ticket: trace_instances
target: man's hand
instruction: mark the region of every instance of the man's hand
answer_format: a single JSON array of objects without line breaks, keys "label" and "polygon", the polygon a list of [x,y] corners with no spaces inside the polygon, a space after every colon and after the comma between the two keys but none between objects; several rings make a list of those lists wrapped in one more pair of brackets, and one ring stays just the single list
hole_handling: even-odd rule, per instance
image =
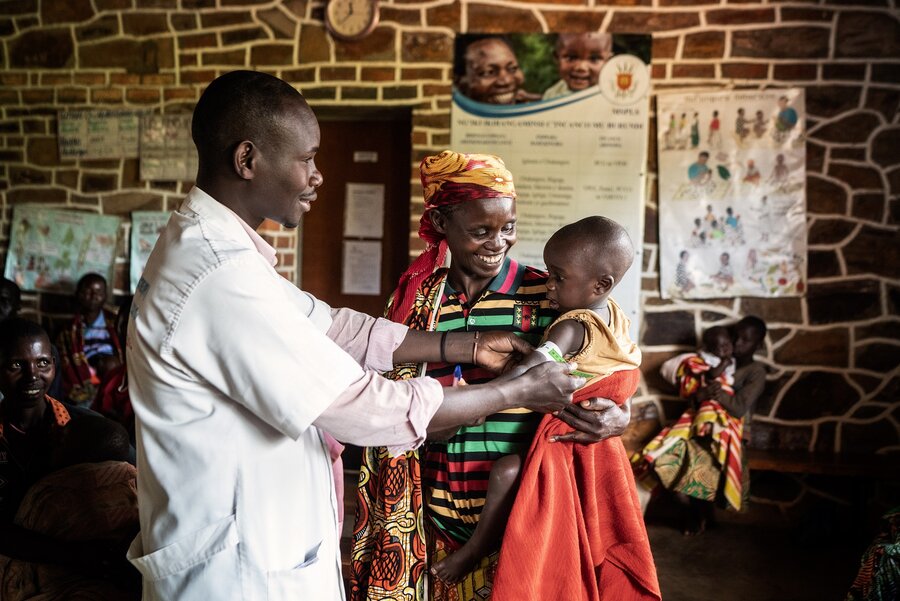
[{"label": "man's hand", "polygon": [[521,406],[537,412],[548,413],[555,413],[560,412],[571,405],[573,392],[585,384],[584,378],[569,376],[570,372],[576,368],[575,364],[565,363],[544,362],[527,370],[523,375],[507,381],[509,385],[515,385],[516,389],[513,393],[514,406]]},{"label": "man's hand", "polygon": [[477,347],[475,355],[475,360],[477,365],[495,373],[504,373],[520,361],[523,357],[531,352],[533,348],[528,342],[510,332],[489,331],[481,332],[477,341]]},{"label": "man's hand", "polygon": [[594,443],[613,436],[620,436],[625,430],[630,420],[630,413],[631,403],[630,399],[620,407],[613,400],[602,398],[595,398],[576,404],[570,404],[557,414],[557,418],[576,429],[570,433],[552,437],[550,442],[559,442],[568,441],[586,444]]}]

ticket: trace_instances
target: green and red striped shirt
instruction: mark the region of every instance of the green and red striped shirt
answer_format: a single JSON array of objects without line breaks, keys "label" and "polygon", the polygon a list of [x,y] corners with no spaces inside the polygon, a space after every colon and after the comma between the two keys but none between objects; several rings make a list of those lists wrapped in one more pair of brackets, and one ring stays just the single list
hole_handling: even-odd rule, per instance
[{"label": "green and red striped shirt", "polygon": [[[423,461],[423,477],[427,498],[428,514],[439,527],[452,538],[465,542],[471,537],[485,501],[490,470],[496,460],[505,455],[526,453],[541,416],[524,409],[514,409],[488,416],[483,425],[463,427],[449,440],[426,443]],[[462,291],[455,291],[447,282],[441,300],[436,329],[440,331],[512,331],[534,344],[539,342],[545,328],[558,316],[546,299],[546,273],[506,258],[502,269],[476,301],[470,301]],[[432,363],[428,365],[427,375],[436,378],[445,386],[452,386],[455,364]],[[470,364],[462,364],[462,375],[468,384],[484,383],[495,377],[490,372]]]}]

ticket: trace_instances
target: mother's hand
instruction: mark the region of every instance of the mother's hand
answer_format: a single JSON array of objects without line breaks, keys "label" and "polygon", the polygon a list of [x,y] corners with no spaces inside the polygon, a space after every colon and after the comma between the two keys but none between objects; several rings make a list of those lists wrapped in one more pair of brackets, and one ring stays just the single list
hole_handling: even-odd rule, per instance
[{"label": "mother's hand", "polygon": [[602,398],[595,398],[575,404],[570,404],[555,416],[576,430],[565,435],[553,436],[550,442],[570,441],[580,443],[594,443],[613,436],[620,436],[625,430],[630,420],[631,400],[626,401],[620,408],[613,400]]},{"label": "mother's hand", "polygon": [[503,373],[520,362],[523,356],[527,355],[534,349],[529,343],[511,332],[495,331],[485,331],[479,333],[474,355],[476,364],[494,373]]}]

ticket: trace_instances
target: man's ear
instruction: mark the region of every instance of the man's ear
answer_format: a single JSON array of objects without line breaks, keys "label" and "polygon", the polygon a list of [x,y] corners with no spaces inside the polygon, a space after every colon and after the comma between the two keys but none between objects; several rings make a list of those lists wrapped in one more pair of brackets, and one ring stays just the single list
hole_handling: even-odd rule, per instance
[{"label": "man's ear", "polygon": [[594,293],[600,296],[607,294],[612,290],[616,283],[615,277],[610,274],[604,274],[595,281],[594,289]]},{"label": "man's ear", "polygon": [[440,233],[446,235],[447,227],[447,217],[441,210],[435,209],[430,212],[430,216],[431,222],[435,229]]},{"label": "man's ear", "polygon": [[256,164],[258,157],[258,151],[253,142],[246,140],[242,140],[236,147],[233,154],[233,167],[235,172],[241,179],[250,180],[254,178]]}]

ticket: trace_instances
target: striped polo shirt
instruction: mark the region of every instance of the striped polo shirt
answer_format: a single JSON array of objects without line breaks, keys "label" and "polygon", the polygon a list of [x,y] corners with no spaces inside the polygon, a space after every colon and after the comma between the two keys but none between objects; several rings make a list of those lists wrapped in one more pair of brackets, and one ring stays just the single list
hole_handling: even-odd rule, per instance
[{"label": "striped polo shirt", "polygon": [[[449,536],[461,542],[467,541],[473,533],[485,501],[490,471],[494,461],[505,455],[526,453],[542,415],[523,409],[513,409],[489,416],[481,426],[462,427],[450,440],[427,443],[424,454],[423,473],[429,517]],[[546,301],[546,273],[517,263],[507,257],[500,272],[476,300],[468,300],[463,291],[455,291],[447,281],[441,300],[436,329],[440,331],[512,331],[534,344],[539,342],[544,330],[558,315]],[[452,386],[455,364],[430,363],[426,375],[436,378],[445,386]],[[492,380],[494,374],[470,364],[462,364],[462,375],[468,384],[477,384]]]}]

